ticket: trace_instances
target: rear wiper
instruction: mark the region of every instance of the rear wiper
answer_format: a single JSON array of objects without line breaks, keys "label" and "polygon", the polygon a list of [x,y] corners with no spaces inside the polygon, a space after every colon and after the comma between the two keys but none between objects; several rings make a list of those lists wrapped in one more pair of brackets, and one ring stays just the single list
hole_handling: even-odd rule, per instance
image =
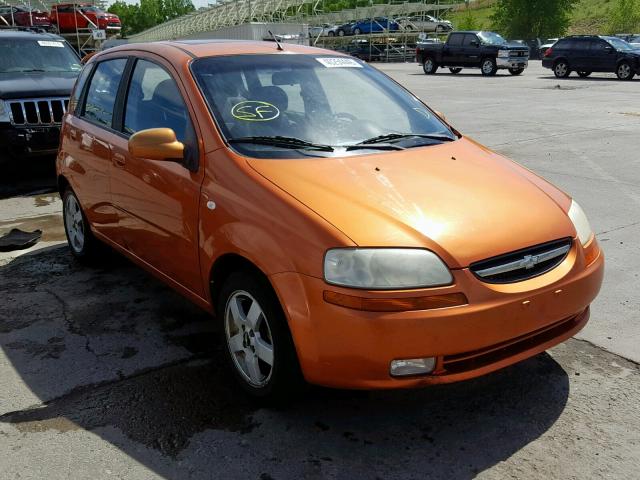
[{"label": "rear wiper", "polygon": [[329,145],[317,144],[293,137],[279,136],[249,136],[245,137],[233,138],[229,139],[229,143],[250,143],[254,144],[275,146],[283,148],[300,149],[306,149],[330,152],[334,151],[334,148]]},{"label": "rear wiper", "polygon": [[358,143],[357,145],[370,144],[389,142],[395,140],[407,138],[423,138],[436,140],[441,141],[454,141],[455,139],[448,135],[430,134],[401,133],[388,133],[390,134],[381,135],[368,139]]}]

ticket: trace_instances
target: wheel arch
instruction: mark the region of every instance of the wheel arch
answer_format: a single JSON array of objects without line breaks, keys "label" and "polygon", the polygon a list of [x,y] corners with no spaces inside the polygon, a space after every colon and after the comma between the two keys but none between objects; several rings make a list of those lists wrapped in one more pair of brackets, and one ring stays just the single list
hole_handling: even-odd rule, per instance
[{"label": "wheel arch", "polygon": [[58,192],[61,198],[64,194],[65,190],[70,187],[70,183],[66,177],[62,174],[57,175],[57,186]]}]

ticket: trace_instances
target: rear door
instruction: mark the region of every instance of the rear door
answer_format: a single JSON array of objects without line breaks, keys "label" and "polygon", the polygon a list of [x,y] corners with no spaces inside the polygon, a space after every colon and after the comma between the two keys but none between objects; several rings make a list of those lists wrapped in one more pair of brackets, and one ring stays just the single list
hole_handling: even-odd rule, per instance
[{"label": "rear door", "polygon": [[113,128],[113,121],[117,94],[127,62],[127,58],[112,58],[100,62],[89,72],[85,67],[79,81],[83,81],[83,75],[89,75],[88,82],[79,104],[75,109],[75,114],[68,115],[65,120],[63,143],[65,147],[64,160],[72,174],[71,183],[95,231],[111,237],[118,220],[111,201],[111,144],[119,135]]},{"label": "rear door", "polygon": [[460,65],[463,60],[462,49],[463,40],[465,34],[461,33],[451,33],[443,49],[443,59],[442,63],[446,65]]},{"label": "rear door", "polygon": [[[200,192],[204,168],[200,166],[200,157],[194,117],[176,73],[171,66],[162,59],[149,54],[138,58],[133,66],[128,86],[123,92],[124,100],[119,125],[120,135],[112,142],[112,197],[120,216],[118,240],[126,249],[158,271],[177,283],[200,296],[204,293],[199,266],[198,219]],[[128,152],[128,140],[131,135],[142,130],[161,127],[172,128],[176,134],[177,139],[185,144],[188,160],[185,164],[134,157]]]}]

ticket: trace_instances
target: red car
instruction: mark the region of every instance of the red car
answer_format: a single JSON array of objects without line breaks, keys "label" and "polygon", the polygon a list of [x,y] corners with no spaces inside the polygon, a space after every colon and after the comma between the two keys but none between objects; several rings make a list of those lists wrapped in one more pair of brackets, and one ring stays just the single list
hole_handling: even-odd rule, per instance
[{"label": "red car", "polygon": [[107,12],[95,6],[87,3],[81,4],[55,4],[51,6],[51,12],[49,18],[51,23],[57,26],[59,32],[73,32],[77,29],[92,29],[96,28],[109,31],[119,31],[121,28],[121,23],[118,16]]},{"label": "red car", "polygon": [[0,27],[12,27],[16,26],[25,27],[40,27],[48,30],[51,28],[51,24],[48,14],[40,12],[36,10],[30,10],[26,8],[6,5],[2,5],[0,8]]}]

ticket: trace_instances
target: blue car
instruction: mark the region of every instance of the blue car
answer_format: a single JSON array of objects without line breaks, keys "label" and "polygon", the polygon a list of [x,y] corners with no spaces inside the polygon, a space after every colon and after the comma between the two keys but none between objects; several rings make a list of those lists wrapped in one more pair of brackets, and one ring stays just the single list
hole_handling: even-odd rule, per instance
[{"label": "blue car", "polygon": [[375,17],[377,18],[360,20],[354,23],[352,27],[352,33],[356,35],[372,33],[379,33],[386,30],[393,31],[399,30],[399,24],[384,17]]}]

